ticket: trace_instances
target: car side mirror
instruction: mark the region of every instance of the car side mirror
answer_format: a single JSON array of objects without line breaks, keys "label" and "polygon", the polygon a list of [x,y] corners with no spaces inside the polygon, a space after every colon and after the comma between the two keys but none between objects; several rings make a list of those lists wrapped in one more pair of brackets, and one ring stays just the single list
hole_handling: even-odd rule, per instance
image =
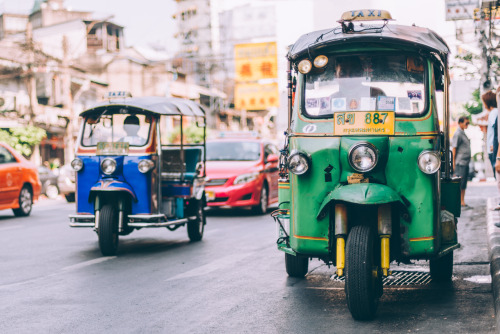
[{"label": "car side mirror", "polygon": [[268,156],[266,160],[267,163],[271,163],[278,162],[279,158],[279,156],[275,154],[272,154],[268,155]]}]

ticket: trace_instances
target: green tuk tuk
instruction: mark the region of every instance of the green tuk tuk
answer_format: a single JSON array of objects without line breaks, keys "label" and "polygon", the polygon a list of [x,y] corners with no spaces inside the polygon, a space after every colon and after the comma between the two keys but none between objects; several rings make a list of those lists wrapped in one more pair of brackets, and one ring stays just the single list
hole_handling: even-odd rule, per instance
[{"label": "green tuk tuk", "polygon": [[344,13],[336,28],[313,32],[302,36],[289,48],[288,97],[288,126],[284,147],[280,156],[279,209],[272,213],[278,223],[278,248],[285,253],[286,270],[290,277],[303,277],[307,274],[309,258],[317,258],[336,267],[338,277],[345,277],[345,289],[348,307],[354,319],[369,319],[374,317],[383,289],[382,279],[390,274],[390,263],[421,259],[430,260],[430,274],[433,281],[450,281],[453,269],[453,250],[458,248],[455,218],[460,216],[460,179],[451,177],[451,156],[449,140],[449,102],[448,47],[440,36],[426,28],[389,24],[390,14],[382,10],[355,10]]}]

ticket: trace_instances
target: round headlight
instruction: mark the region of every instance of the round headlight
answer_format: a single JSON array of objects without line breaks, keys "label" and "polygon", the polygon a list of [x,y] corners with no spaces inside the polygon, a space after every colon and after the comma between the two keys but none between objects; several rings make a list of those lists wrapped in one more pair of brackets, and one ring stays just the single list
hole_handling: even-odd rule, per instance
[{"label": "round headlight", "polygon": [[418,166],[420,170],[424,173],[429,174],[433,174],[437,172],[439,170],[441,162],[440,156],[438,152],[432,151],[425,151],[421,152],[418,158]]},{"label": "round headlight", "polygon": [[288,169],[293,173],[297,175],[301,175],[306,173],[308,171],[310,162],[308,157],[305,154],[297,152],[298,153],[292,153],[288,159]]},{"label": "round headlight", "polygon": [[105,158],[101,163],[101,169],[104,174],[109,175],[113,173],[116,169],[116,162],[115,160],[110,158]]},{"label": "round headlight", "polygon": [[146,159],[145,160],[141,160],[138,164],[138,170],[142,173],[146,173],[153,169],[154,167],[154,163],[152,160]]},{"label": "round headlight", "polygon": [[71,163],[71,168],[72,166],[73,170],[77,172],[83,169],[83,161],[79,158],[75,158]]},{"label": "round headlight", "polygon": [[328,61],[328,57],[327,57],[323,55],[319,55],[321,56],[317,56],[314,60],[314,66],[318,68],[321,68],[327,65]]},{"label": "round headlight", "polygon": [[377,149],[374,145],[365,142],[354,145],[351,149],[349,153],[349,162],[352,168],[359,172],[367,172],[372,170],[376,166],[378,159]]},{"label": "round headlight", "polygon": [[312,66],[311,61],[307,59],[303,59],[303,60],[299,62],[298,67],[299,72],[303,74],[306,74],[310,72],[312,68]]}]

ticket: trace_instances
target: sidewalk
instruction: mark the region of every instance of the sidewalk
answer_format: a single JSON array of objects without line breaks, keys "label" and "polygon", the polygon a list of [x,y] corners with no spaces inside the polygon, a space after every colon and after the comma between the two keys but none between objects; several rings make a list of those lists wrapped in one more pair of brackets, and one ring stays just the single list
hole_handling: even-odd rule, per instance
[{"label": "sidewalk", "polygon": [[492,286],[495,308],[495,316],[497,324],[497,328],[500,328],[500,228],[495,225],[495,223],[500,226],[500,210],[494,210],[500,202],[500,198],[496,197],[491,197],[487,199],[487,224],[488,242],[490,266],[490,271],[492,279]]}]

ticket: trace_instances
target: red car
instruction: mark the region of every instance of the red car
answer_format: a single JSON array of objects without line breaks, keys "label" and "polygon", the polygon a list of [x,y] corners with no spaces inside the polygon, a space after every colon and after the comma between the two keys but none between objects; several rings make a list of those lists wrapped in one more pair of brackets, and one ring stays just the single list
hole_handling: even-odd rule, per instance
[{"label": "red car", "polygon": [[41,185],[38,174],[37,168],[12,148],[4,143],[0,143],[0,210],[12,209],[16,216],[28,216],[31,211],[33,202],[38,199],[41,191]]},{"label": "red car", "polygon": [[207,141],[207,157],[206,162],[207,180],[205,189],[209,207],[221,207],[225,208],[236,207],[251,207],[258,214],[266,213],[268,206],[278,201],[278,150],[273,144],[254,138],[244,139],[237,138],[233,139],[220,139]]}]

